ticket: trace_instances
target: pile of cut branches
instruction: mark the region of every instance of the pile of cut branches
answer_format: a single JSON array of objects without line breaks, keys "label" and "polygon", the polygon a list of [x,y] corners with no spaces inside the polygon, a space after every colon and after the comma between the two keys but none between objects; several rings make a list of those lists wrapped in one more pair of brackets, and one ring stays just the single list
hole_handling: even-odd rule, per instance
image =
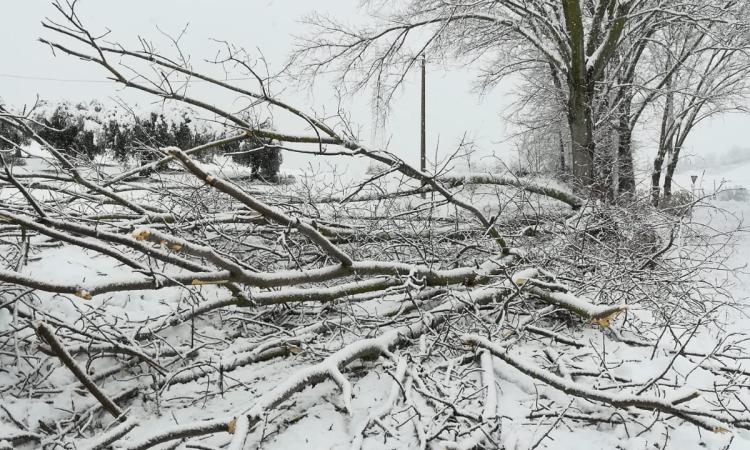
[{"label": "pile of cut branches", "polygon": [[[748,375],[740,365],[742,336],[718,334],[718,314],[730,302],[722,284],[706,282],[706,274],[723,268],[732,236],[635,201],[627,206],[590,203],[569,192],[517,178],[486,174],[454,175],[439,169],[426,174],[388,152],[368,149],[346,133],[271,96],[267,78],[259,76],[257,93],[196,72],[147,48],[136,51],[106,45],[84,27],[73,8],[59,7],[65,25],[50,21],[44,25],[82,49],[47,40],[57,50],[99,64],[125,86],[202,108],[235,125],[237,135],[191,149],[163,148],[158,164],[170,164],[182,170],[146,180],[133,178],[147,166],[114,173],[68,156],[38,136],[27,117],[2,109],[0,120],[38,144],[43,155],[16,146],[30,161],[22,167],[3,163],[0,200],[0,363],[0,445],[22,448],[241,448],[293,439],[329,445],[461,448],[534,448],[550,442],[559,427],[612,429],[620,438],[667,432],[679,426],[716,433],[750,428],[750,413],[737,391]],[[308,185],[268,186],[233,180],[217,166],[198,162],[195,156],[218,145],[255,136],[312,148],[292,151],[371,158],[389,169],[360,183],[333,183],[320,194]],[[196,78],[254,99],[256,104],[293,113],[316,131],[308,137],[254,127],[239,116],[184,93],[177,85]],[[147,82],[120,74],[118,66],[128,60],[148,65],[163,77]],[[713,347],[698,351],[688,345],[708,333],[717,338]],[[253,68],[229,48],[224,62]]]}]

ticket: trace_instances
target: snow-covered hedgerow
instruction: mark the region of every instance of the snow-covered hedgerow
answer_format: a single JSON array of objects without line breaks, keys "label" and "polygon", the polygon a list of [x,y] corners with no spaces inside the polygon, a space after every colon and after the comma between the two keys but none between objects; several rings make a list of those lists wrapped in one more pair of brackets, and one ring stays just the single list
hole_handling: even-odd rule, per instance
[{"label": "snow-covered hedgerow", "polygon": [[[106,152],[111,156],[107,160],[129,161],[140,166],[157,161],[164,156],[160,148],[175,146],[186,149],[206,144],[231,134],[231,129],[216,121],[202,120],[195,109],[166,103],[159,109],[152,108],[126,107],[122,105],[106,105],[97,101],[73,103],[66,101],[55,103],[40,101],[30,113],[35,122],[33,126],[42,138],[65,154],[92,160]],[[215,146],[199,154],[203,161],[210,161],[214,156],[227,154],[234,162],[251,167],[254,175],[269,181],[277,181],[282,160],[280,151],[272,145],[272,140],[256,139],[234,141]],[[166,167],[166,165],[155,165],[153,171]],[[152,169],[148,168],[141,171],[144,176]]]}]

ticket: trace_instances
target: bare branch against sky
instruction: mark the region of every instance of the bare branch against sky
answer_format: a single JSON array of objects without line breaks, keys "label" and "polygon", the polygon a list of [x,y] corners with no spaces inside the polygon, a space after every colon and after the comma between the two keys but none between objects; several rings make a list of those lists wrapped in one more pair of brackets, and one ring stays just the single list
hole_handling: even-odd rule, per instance
[{"label": "bare branch against sky", "polygon": [[[330,0],[307,2],[294,0],[226,1],[149,1],[81,0],[80,5],[81,15],[89,23],[99,25],[100,31],[111,29],[111,40],[136,43],[136,34],[155,42],[160,49],[170,49],[163,32],[176,37],[188,25],[179,43],[190,52],[191,62],[198,67],[207,67],[203,60],[212,60],[221,46],[216,40],[231,42],[251,52],[262,52],[272,69],[281,70],[293,48],[294,37],[307,31],[301,20],[314,9],[319,14],[336,13],[337,17],[348,17],[354,24],[365,19],[355,2]],[[8,9],[9,20],[0,29],[0,39],[14,45],[0,45],[0,60],[11,62],[0,67],[0,96],[11,105],[32,104],[37,93],[42,99],[79,101],[117,97],[146,104],[154,100],[105,80],[101,69],[70,58],[55,57],[50,49],[36,40],[45,34],[40,24],[42,18],[55,14],[48,0],[15,1]],[[473,73],[454,66],[448,71],[436,69],[429,75],[430,123],[428,156],[433,159],[438,142],[442,145],[441,154],[449,154],[465,135],[486,149],[488,153],[509,151],[500,115],[502,107],[507,101],[502,90],[498,89],[482,97],[472,93]],[[392,109],[387,129],[373,129],[374,117],[367,92],[342,100],[342,106],[361,129],[362,138],[382,144],[389,142],[390,148],[405,158],[419,158],[419,73],[415,70]],[[284,97],[322,113],[335,114],[339,105],[335,90],[321,81],[312,90],[307,87],[284,86]],[[231,109],[237,100],[234,96],[221,99]],[[309,160],[301,159],[298,164],[303,167]],[[199,90],[202,86],[197,82],[193,87]]]},{"label": "bare branch against sky", "polygon": [[[190,50],[193,65],[214,57],[218,44],[211,39],[224,40],[244,47],[250,51],[262,51],[272,68],[281,68],[292,50],[295,36],[303,35],[307,29],[300,21],[312,11],[321,14],[335,13],[337,18],[360,24],[364,19],[364,10],[358,8],[358,3],[340,0],[325,0],[312,3],[295,0],[225,1],[194,0],[188,1],[168,0],[158,1],[136,0],[125,2],[110,0],[81,0],[82,15],[87,20],[112,30],[112,39],[133,42],[136,34],[155,41],[162,49],[170,46],[163,34],[177,35],[188,25],[180,43]],[[124,90],[103,79],[101,69],[67,58],[55,58],[50,50],[36,40],[44,33],[39,21],[54,12],[48,0],[10,1],[4,14],[8,18],[0,29],[0,61],[4,61],[0,69],[0,96],[11,105],[32,104],[36,95],[44,99],[77,101],[121,97],[129,101],[148,103],[149,99],[134,92]],[[485,156],[497,152],[507,156],[515,151],[507,141],[508,130],[500,115],[510,102],[508,90],[502,87],[489,91],[483,98],[471,93],[476,74],[462,67],[453,66],[446,71],[433,67],[428,86],[430,124],[428,132],[430,145],[442,145],[441,153],[448,153],[465,134],[479,146]],[[367,92],[344,100],[343,106],[360,127],[364,139],[379,145],[388,142],[391,149],[406,158],[418,157],[418,75],[416,70],[399,95],[391,112],[387,129],[376,127]],[[724,153],[732,148],[747,146],[746,131],[750,118],[736,115],[725,115],[701,123],[687,141],[687,153]],[[320,112],[335,113],[339,104],[334,90],[323,81],[313,89],[285,86],[285,95]],[[654,152],[658,133],[640,137],[639,147],[647,156]],[[225,98],[226,105],[231,107],[234,98]],[[435,154],[432,147],[427,154]]]}]

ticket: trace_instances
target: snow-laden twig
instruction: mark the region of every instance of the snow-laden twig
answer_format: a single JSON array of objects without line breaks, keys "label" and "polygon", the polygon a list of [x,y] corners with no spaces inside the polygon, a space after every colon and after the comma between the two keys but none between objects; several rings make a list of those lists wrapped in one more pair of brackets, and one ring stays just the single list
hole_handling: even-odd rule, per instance
[{"label": "snow-laden twig", "polygon": [[516,286],[523,287],[528,291],[547,303],[564,308],[584,318],[594,320],[602,320],[610,318],[622,312],[627,309],[627,305],[595,305],[584,299],[576,296],[568,292],[552,291],[539,287],[533,283],[529,283],[529,280],[539,275],[540,271],[535,268],[530,268],[518,272],[511,277]]},{"label": "snow-laden twig", "polygon": [[394,382],[392,386],[388,397],[386,401],[370,412],[367,417],[357,426],[350,447],[351,450],[357,450],[361,449],[364,439],[364,435],[369,425],[377,419],[381,419],[389,413],[395,405],[400,395],[406,374],[407,366],[406,358],[400,356],[397,361],[396,368],[394,375]]},{"label": "snow-laden twig", "polygon": [[[386,353],[405,337],[401,329],[389,331],[376,338],[366,339],[354,342],[334,353],[318,364],[298,371],[272,390],[255,401],[253,406],[241,412],[252,419],[261,419],[268,411],[288,398],[293,394],[309,386],[330,378],[338,379],[337,383],[347,386],[348,382],[342,383],[340,370],[350,362],[363,357],[371,357]],[[350,389],[344,392],[344,405],[350,405]]]},{"label": "snow-laden twig", "polygon": [[95,239],[78,237],[55,229],[44,223],[54,223],[54,219],[46,218],[41,221],[6,211],[3,211],[0,216],[2,218],[55,239],[72,244],[79,247],[88,249],[111,257],[134,269],[141,270],[147,269],[143,264],[128,256]]},{"label": "snow-laden twig", "polygon": [[495,378],[495,370],[493,360],[493,355],[488,351],[482,351],[480,355],[480,362],[482,369],[482,380],[485,391],[485,402],[483,407],[482,418],[486,421],[490,421],[496,418],[498,405],[497,390]]},{"label": "snow-laden twig", "polygon": [[702,428],[716,432],[722,432],[728,429],[728,424],[745,429],[750,429],[750,414],[735,414],[731,416],[684,406],[686,395],[680,395],[673,399],[623,393],[612,393],[592,388],[556,375],[525,361],[521,358],[510,353],[507,348],[496,344],[479,335],[464,335],[462,339],[467,344],[488,350],[493,354],[525,374],[569,395],[608,404],[615,407],[624,409],[630,407],[647,410],[658,411],[673,415]]},{"label": "snow-laden twig", "polygon": [[[114,177],[102,184],[105,187],[117,183],[144,171],[147,171],[165,165],[174,159],[174,155],[167,155],[156,161],[141,165]],[[220,139],[185,150],[185,154],[189,155],[203,152],[215,148],[219,147],[249,138],[250,134],[242,133],[236,135]]]},{"label": "snow-laden twig", "polygon": [[230,422],[230,430],[233,434],[233,438],[226,450],[242,450],[244,446],[250,427],[248,416],[241,415],[232,422]]},{"label": "snow-laden twig", "polygon": [[[508,267],[492,258],[478,267],[463,267],[452,269],[437,270],[428,266],[396,262],[372,260],[355,261],[349,266],[333,265],[307,270],[282,270],[270,272],[254,272],[250,270],[244,270],[239,274],[224,270],[209,272],[184,272],[167,276],[155,274],[151,277],[129,275],[109,278],[102,281],[88,283],[83,286],[72,283],[48,281],[0,268],[0,281],[6,282],[49,292],[72,294],[87,299],[99,294],[122,291],[147,290],[155,290],[172,286],[224,285],[234,282],[266,288],[327,281],[352,276],[406,276],[411,275],[424,280],[425,284],[431,286],[442,286],[461,283],[470,285],[490,281],[493,275]],[[243,304],[252,304],[244,301]]]},{"label": "snow-laden twig", "polygon": [[479,355],[481,370],[481,376],[484,393],[484,404],[482,409],[481,424],[475,430],[471,431],[467,437],[459,441],[443,441],[440,443],[441,447],[447,450],[467,450],[479,448],[491,438],[492,433],[495,433],[500,424],[497,414],[498,400],[494,366],[492,353],[487,350],[482,350]]},{"label": "snow-laden twig", "polygon": [[556,350],[550,347],[548,347],[543,350],[552,363],[556,364],[558,372],[562,377],[570,381],[574,380],[569,369],[570,364],[568,360],[557,352]]},{"label": "snow-laden twig", "polygon": [[221,268],[229,271],[233,274],[238,274],[243,272],[246,268],[226,257],[221,255],[213,249],[207,246],[196,244],[188,240],[177,237],[152,228],[138,228],[133,233],[133,237],[137,240],[143,240],[159,244],[165,246],[174,252],[181,252],[193,256],[206,259]]},{"label": "snow-laden twig", "polygon": [[93,439],[90,440],[84,443],[82,450],[103,450],[126,435],[134,428],[139,425],[139,421],[131,418],[121,423]]},{"label": "snow-laden twig", "polygon": [[230,426],[234,419],[214,419],[214,420],[195,422],[180,425],[156,432],[144,439],[128,443],[122,446],[122,450],[144,450],[160,444],[174,440],[223,432],[229,433],[231,431]]},{"label": "snow-laden twig", "polygon": [[566,309],[584,318],[594,320],[603,320],[618,314],[627,309],[627,305],[594,305],[587,301],[570,293],[556,292],[551,292],[535,287],[530,287],[529,291],[546,302]]},{"label": "snow-laden twig", "polygon": [[238,186],[208,173],[197,165],[186,153],[176,147],[172,147],[167,150],[170,155],[176,158],[194,175],[216,189],[231,196],[261,214],[269,220],[284,226],[296,228],[344,266],[352,266],[352,258],[335,245],[319,231],[317,225],[308,223],[298,219],[294,219],[288,216],[283,212],[266,204],[250,195]]},{"label": "snow-laden twig", "polygon": [[560,201],[567,204],[577,211],[586,202],[574,194],[548,186],[543,186],[533,182],[519,178],[511,177],[505,177],[492,174],[468,174],[459,176],[443,176],[438,179],[450,186],[456,186],[470,184],[485,184],[517,187],[526,191],[546,196]]},{"label": "snow-laden twig", "polygon": [[46,341],[57,356],[63,363],[102,405],[112,416],[118,420],[123,421],[127,420],[122,410],[102,391],[98,387],[89,377],[81,367],[77,364],[73,358],[55,336],[53,331],[45,324],[40,322],[36,327],[37,331],[42,338]]}]

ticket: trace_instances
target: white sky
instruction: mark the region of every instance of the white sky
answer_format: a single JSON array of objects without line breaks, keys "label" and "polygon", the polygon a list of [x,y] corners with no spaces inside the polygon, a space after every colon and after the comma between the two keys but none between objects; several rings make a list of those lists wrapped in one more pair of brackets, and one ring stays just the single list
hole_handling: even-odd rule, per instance
[{"label": "white sky", "polygon": [[[226,40],[249,49],[260,48],[272,66],[281,66],[292,47],[294,34],[304,34],[305,28],[297,21],[312,10],[358,21],[364,16],[356,1],[334,0],[80,0],[78,9],[85,22],[97,30],[112,29],[111,39],[133,45],[138,34],[168,47],[156,27],[175,35],[188,23],[189,28],[181,43],[192,56],[195,68],[215,69],[199,62],[214,56],[217,46],[209,38]],[[104,80],[105,73],[97,66],[62,55],[54,57],[49,48],[35,40],[40,36],[50,36],[40,25],[41,18],[56,14],[48,0],[17,0],[5,2],[0,37],[0,97],[14,106],[32,103],[37,94],[44,99],[76,101],[119,97],[129,102],[147,103],[153,99],[124,90],[112,83],[87,81],[83,82],[18,79],[10,76],[51,78],[71,80]],[[453,66],[447,71],[432,67],[428,73],[428,154],[431,158],[439,141],[439,155],[451,154],[464,133],[481,147],[483,155],[497,154],[510,155],[512,146],[504,141],[506,131],[499,116],[506,104],[507,93],[498,88],[482,98],[471,92],[472,73],[467,69]],[[389,139],[391,151],[414,163],[418,163],[419,85],[416,70],[394,105],[383,138],[382,133],[374,140]],[[723,153],[734,147],[749,147],[750,116],[728,115],[705,123],[694,132],[686,150],[690,153]],[[338,103],[324,79],[313,91],[287,88],[280,97],[308,111],[334,112]],[[373,140],[372,118],[366,92],[355,98],[346,100],[343,106],[351,115],[352,122],[361,127],[361,138],[370,144]],[[197,85],[193,93],[230,108],[238,99],[218,96]],[[298,156],[286,155],[284,167],[290,169],[306,165],[310,160]],[[645,163],[654,143],[642,134],[639,141],[641,148],[640,159]],[[284,117],[274,116],[275,126],[281,129],[297,126]],[[359,171],[365,167],[364,163],[352,161],[350,169]]]}]

